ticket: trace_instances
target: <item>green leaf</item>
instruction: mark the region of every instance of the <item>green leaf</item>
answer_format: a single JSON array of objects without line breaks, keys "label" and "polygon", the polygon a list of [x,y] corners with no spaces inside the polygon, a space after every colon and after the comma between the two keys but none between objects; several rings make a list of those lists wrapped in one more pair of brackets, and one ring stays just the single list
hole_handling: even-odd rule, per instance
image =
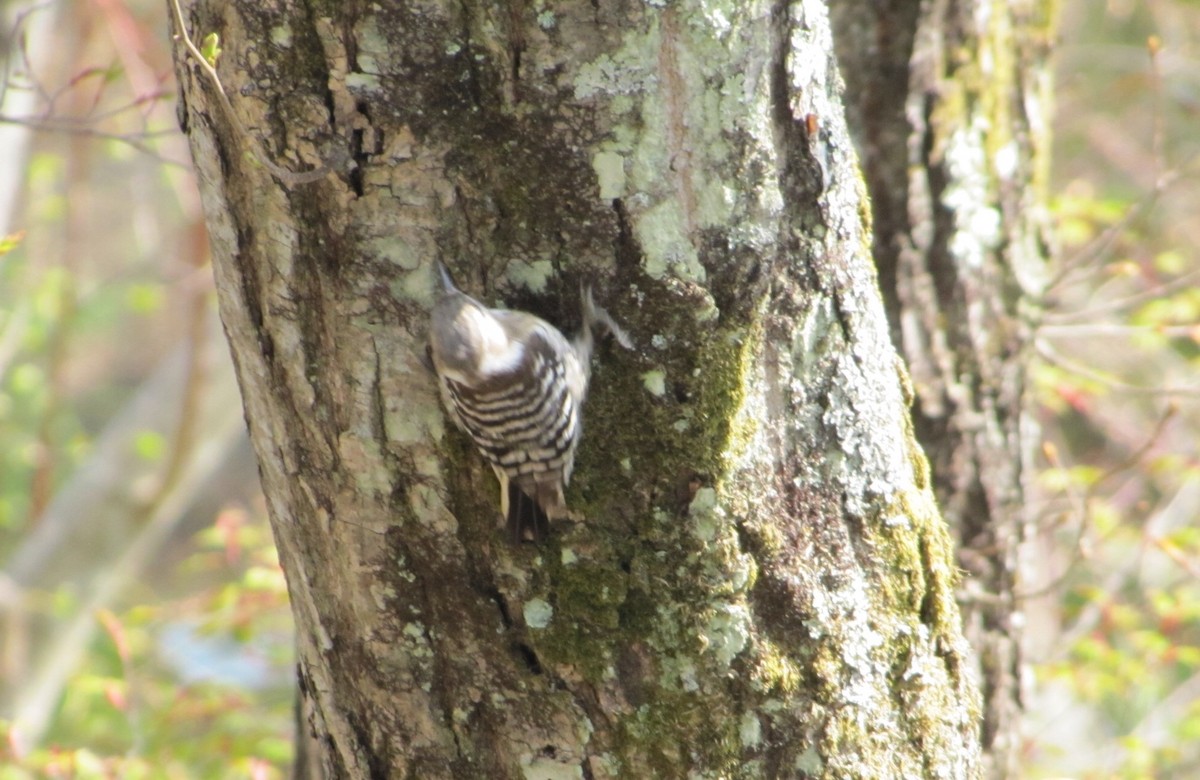
[{"label": "green leaf", "polygon": [[1188,260],[1180,251],[1173,249],[1169,249],[1156,255],[1154,259],[1154,264],[1157,270],[1165,274],[1178,275],[1184,273],[1188,267]]},{"label": "green leaf", "polygon": [[219,36],[216,32],[212,32],[205,36],[201,44],[200,49],[201,53],[204,58],[211,66],[215,67],[222,52],[219,42]]},{"label": "green leaf", "polygon": [[25,235],[24,231],[18,231],[0,237],[0,257],[14,250],[21,242]]},{"label": "green leaf", "polygon": [[247,569],[243,577],[243,584],[248,590],[272,592],[280,592],[287,587],[281,570],[258,566],[254,566]]},{"label": "green leaf", "polygon": [[161,459],[166,450],[166,439],[160,432],[146,430],[138,433],[134,439],[134,449],[139,457],[147,461],[157,461]]},{"label": "green leaf", "polygon": [[126,299],[130,309],[135,313],[144,315],[153,313],[161,309],[164,299],[163,285],[158,284],[142,283],[133,285],[127,290]]},{"label": "green leaf", "polygon": [[45,381],[44,373],[40,367],[32,363],[21,363],[12,370],[10,376],[10,384],[13,394],[27,396],[44,391]]},{"label": "green leaf", "polygon": [[1194,669],[1200,666],[1200,648],[1192,646],[1178,646],[1175,651],[1177,662],[1182,666]]}]

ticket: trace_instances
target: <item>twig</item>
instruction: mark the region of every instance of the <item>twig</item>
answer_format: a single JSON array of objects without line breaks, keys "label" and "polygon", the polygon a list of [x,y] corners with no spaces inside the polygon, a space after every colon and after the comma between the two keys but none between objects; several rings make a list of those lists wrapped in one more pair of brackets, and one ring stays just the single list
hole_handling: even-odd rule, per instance
[{"label": "twig", "polygon": [[1052,347],[1046,340],[1040,338],[1035,341],[1036,352],[1045,360],[1066,370],[1125,393],[1155,396],[1200,396],[1200,386],[1172,387],[1150,387],[1131,384],[1120,380],[1065,357]]},{"label": "twig", "polygon": [[[31,15],[53,6],[52,0],[47,0],[46,2],[27,8],[18,13],[12,29],[12,35],[7,51],[19,51],[27,73],[30,75],[32,87],[44,97],[48,97],[45,91],[33,77],[33,69],[25,44],[25,39],[21,34],[21,29]],[[5,79],[0,87],[0,106],[6,98],[9,84],[10,71],[9,62],[12,58],[11,56],[6,58],[3,75]]]},{"label": "twig", "polygon": [[1075,271],[1088,265],[1094,259],[1108,252],[1119,236],[1123,235],[1134,219],[1150,209],[1160,195],[1160,189],[1156,188],[1143,200],[1130,206],[1118,221],[1108,227],[1072,256],[1063,259],[1056,274],[1044,285],[1047,293],[1056,289]]},{"label": "twig", "polygon": [[1166,129],[1165,125],[1164,94],[1160,55],[1163,41],[1156,35],[1151,35],[1147,38],[1146,46],[1150,61],[1151,101],[1153,112],[1153,120],[1151,142],[1152,158],[1154,162],[1156,176],[1167,169],[1165,146]]},{"label": "twig", "polygon": [[180,40],[191,57],[199,66],[216,90],[220,102],[228,118],[239,134],[247,139],[251,145],[250,151],[255,160],[262,165],[289,187],[311,183],[323,179],[333,169],[327,164],[314,170],[301,173],[297,173],[282,167],[272,161],[258,139],[247,130],[238,117],[224,89],[216,70],[196,45],[188,33],[184,20],[179,0],[170,0],[177,30],[176,39]]},{"label": "twig", "polygon": [[139,139],[151,139],[156,137],[173,135],[176,131],[172,130],[165,130],[141,133],[136,135],[127,135],[103,131],[84,125],[74,125],[71,121],[58,119],[51,120],[23,117],[14,117],[0,114],[0,124],[18,124],[41,131],[52,132],[59,132],[103,140],[109,140],[122,143],[164,164],[187,169],[186,164],[165,157]]},{"label": "twig", "polygon": [[1188,173],[1190,168],[1200,162],[1200,153],[1195,153],[1175,168],[1167,171],[1157,178],[1153,190],[1142,200],[1130,206],[1118,221],[1107,228],[1074,255],[1063,260],[1057,272],[1047,283],[1045,287],[1047,293],[1057,288],[1073,272],[1108,251],[1120,235],[1124,234],[1131,223],[1145,212],[1149,211],[1161,196]]},{"label": "twig", "polygon": [[1111,323],[1095,323],[1091,324],[1067,325],[1044,325],[1038,328],[1039,335],[1051,338],[1065,339],[1078,338],[1093,338],[1099,336],[1131,336],[1137,334],[1156,334],[1176,338],[1188,338],[1200,335],[1200,323],[1185,325],[1123,325]]},{"label": "twig", "polygon": [[[1091,522],[1090,503],[1101,485],[1113,477],[1135,467],[1150,451],[1162,436],[1168,423],[1178,413],[1178,408],[1172,404],[1167,408],[1146,440],[1123,461],[1111,467],[1094,479],[1081,496],[1075,494],[1068,483],[1065,487],[1070,502],[1076,505],[1081,519],[1078,533],[1072,548],[1072,557],[1060,574],[1045,584],[1031,591],[1014,593],[1014,600],[1028,600],[1046,595],[1059,587],[1083,557],[1082,550],[1083,538]],[[1056,467],[1062,468],[1063,464],[1053,455],[1048,452],[1048,457]]]},{"label": "twig", "polygon": [[1068,323],[1080,320],[1094,320],[1100,315],[1119,311],[1144,302],[1159,299],[1175,291],[1192,287],[1200,274],[1200,270],[1194,270],[1182,275],[1175,279],[1146,290],[1083,310],[1063,313],[1047,312],[1042,321],[1049,323]]},{"label": "twig", "polygon": [[[1184,526],[1196,516],[1200,490],[1195,483],[1184,483],[1167,506],[1156,511],[1146,522],[1143,532],[1143,541],[1149,541],[1159,536],[1166,528]],[[1101,619],[1104,611],[1102,607],[1095,599],[1081,611],[1075,622],[1056,644],[1055,654],[1060,655],[1067,653],[1081,637],[1089,633]],[[1117,593],[1132,577],[1135,570],[1141,565],[1140,555],[1128,555],[1114,568],[1099,589],[1106,594]],[[1144,550],[1145,544],[1139,547]]]},{"label": "twig", "polygon": [[1186,556],[1178,547],[1160,535],[1149,535],[1149,541],[1194,578],[1200,580],[1200,567]]}]

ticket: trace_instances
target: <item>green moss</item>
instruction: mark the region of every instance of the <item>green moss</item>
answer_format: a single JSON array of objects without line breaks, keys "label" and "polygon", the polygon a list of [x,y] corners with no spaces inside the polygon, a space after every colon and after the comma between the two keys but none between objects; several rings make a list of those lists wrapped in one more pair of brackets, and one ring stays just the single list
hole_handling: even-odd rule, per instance
[{"label": "green moss", "polygon": [[[944,561],[953,560],[952,544],[929,484],[926,459],[914,442],[910,442],[914,464],[923,470],[913,469],[918,487],[902,492],[896,501],[880,511],[878,521],[870,524],[889,546],[889,559],[893,561],[891,575],[878,591],[883,597],[881,605],[886,614],[915,616],[925,610],[931,599],[941,605],[948,599],[953,602],[954,578],[937,577],[937,570],[947,570]],[[957,631],[959,616],[955,608],[949,615],[940,610],[938,616],[924,616],[926,623],[933,618],[935,633],[949,635]]]},{"label": "green moss", "polygon": [[684,693],[668,697],[656,707],[642,706],[618,724],[617,755],[623,757],[621,777],[677,777],[681,766],[692,764],[705,767],[708,777],[732,776],[740,763],[741,745],[738,716],[706,696]]},{"label": "green moss", "polygon": [[[706,305],[683,297],[665,287],[653,284],[644,289],[641,310],[627,320],[631,332],[676,334],[654,355],[657,363],[648,373],[644,358],[615,351],[594,372],[590,396],[584,411],[585,434],[577,463],[577,478],[568,500],[587,517],[607,517],[614,499],[655,492],[666,497],[677,491],[677,483],[640,484],[637,477],[652,473],[662,479],[678,479],[694,473],[704,477],[723,473],[726,455],[733,447],[734,421],[742,402],[743,375],[754,348],[741,323],[724,323],[700,328],[695,317]],[[606,421],[640,420],[641,425],[604,426]],[[643,503],[636,511],[648,520],[653,516]],[[648,386],[645,377],[655,379]]]},{"label": "green moss", "polygon": [[747,551],[757,559],[771,559],[777,557],[786,541],[778,525],[770,523],[756,522],[743,528]]},{"label": "green moss", "polygon": [[591,559],[578,559],[569,565],[553,564],[547,573],[554,590],[549,598],[555,614],[544,629],[533,631],[530,638],[539,654],[549,662],[577,667],[590,681],[599,682],[612,666],[615,644],[621,636],[622,609],[628,593],[627,578],[611,558]]},{"label": "green moss", "polygon": [[856,199],[858,204],[857,211],[862,227],[860,235],[863,243],[862,249],[864,258],[872,256],[873,231],[874,213],[868,185],[866,179],[865,174],[861,166],[854,166]]},{"label": "green moss", "polygon": [[710,469],[723,471],[723,457],[732,449],[733,427],[743,400],[744,373],[753,353],[752,345],[746,343],[739,331],[719,333],[701,348],[698,363],[705,374],[697,404],[698,416],[702,427],[700,444],[704,449]]},{"label": "green moss", "polygon": [[788,656],[781,652],[774,642],[760,638],[755,657],[752,674],[757,689],[769,697],[789,697],[798,691],[805,675]]},{"label": "green moss", "polygon": [[[564,552],[547,554],[539,581],[555,614],[544,629],[530,632],[531,645],[547,663],[569,665],[596,683],[622,673],[639,701],[635,715],[622,720],[619,741],[611,752],[622,764],[622,776],[672,776],[683,761],[736,776],[742,750],[739,714],[713,711],[725,692],[713,689],[741,659],[761,670],[764,691],[796,691],[800,673],[782,656],[759,662],[756,640],[750,635],[746,596],[757,574],[751,558],[740,548],[732,520],[723,513],[720,478],[728,467],[729,453],[747,445],[753,432],[751,424],[738,421],[745,373],[755,347],[745,324],[720,320],[700,326],[696,319],[708,308],[703,302],[658,285],[648,286],[640,310],[628,323],[631,332],[677,334],[652,353],[658,365],[646,366],[643,356],[603,349],[595,367],[591,396],[584,411],[585,433],[568,504],[585,518],[582,531],[562,537]],[[679,477],[704,484],[694,509],[678,503]],[[648,389],[642,379],[649,367],[663,380]],[[605,427],[604,420],[643,420],[641,425]],[[632,657],[636,672],[620,665]]]},{"label": "green moss", "polygon": [[828,705],[836,703],[841,686],[841,676],[845,666],[844,660],[839,656],[840,649],[830,642],[820,642],[809,664],[809,675],[810,685],[808,692],[817,702]]}]

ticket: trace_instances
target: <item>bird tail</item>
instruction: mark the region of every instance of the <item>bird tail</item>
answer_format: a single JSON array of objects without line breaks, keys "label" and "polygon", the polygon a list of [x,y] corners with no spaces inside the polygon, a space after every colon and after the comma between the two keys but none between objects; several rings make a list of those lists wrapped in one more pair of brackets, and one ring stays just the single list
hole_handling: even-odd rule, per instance
[{"label": "bird tail", "polygon": [[446,266],[439,260],[435,261],[443,293],[447,293],[459,292]]},{"label": "bird tail", "polygon": [[596,304],[590,287],[581,287],[582,325],[579,333],[576,337],[574,345],[581,364],[586,368],[589,364],[594,344],[594,331],[599,329],[611,334],[618,343],[626,349],[633,350],[633,342],[626,332],[605,309]]},{"label": "bird tail", "polygon": [[513,544],[519,545],[527,540],[538,544],[548,535],[550,518],[538,501],[527,493],[514,481],[509,481],[508,486],[508,504],[507,527]]}]

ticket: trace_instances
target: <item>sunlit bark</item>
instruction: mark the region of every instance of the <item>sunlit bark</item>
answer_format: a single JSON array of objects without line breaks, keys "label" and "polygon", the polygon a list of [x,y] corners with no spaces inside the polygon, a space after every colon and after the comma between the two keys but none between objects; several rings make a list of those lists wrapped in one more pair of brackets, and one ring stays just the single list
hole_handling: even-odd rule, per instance
[{"label": "sunlit bark", "polygon": [[[541,7],[468,3],[271,5],[242,0],[191,5],[184,16],[194,38],[220,32],[218,71],[237,118],[229,116],[208,77],[178,49],[184,121],[201,181],[221,303],[299,632],[300,687],[329,777],[972,777],[978,769],[978,713],[954,596],[952,552],[908,418],[905,374],[891,346],[862,216],[867,208],[844,120],[828,22],[820,4],[567,3]],[[469,442],[447,425],[423,357],[435,259],[451,265],[468,291],[572,327],[582,280],[629,330],[639,349],[598,354],[576,474],[567,498],[581,522],[560,524],[546,545],[511,547],[497,524],[496,485]],[[272,165],[303,172],[329,164],[333,172],[313,184],[290,183]]]},{"label": "sunlit bark", "polygon": [[[913,3],[870,2],[838,3],[835,18],[839,55],[845,67],[850,123],[862,150],[875,227],[874,252],[894,340],[911,370],[916,398],[913,410],[917,438],[930,457],[938,500],[958,541],[958,563],[968,574],[960,590],[966,634],[974,648],[984,700],[983,742],[988,777],[1016,777],[1019,770],[1023,617],[1020,599],[1023,543],[1031,520],[1027,490],[1037,425],[1027,407],[1027,371],[1047,258],[1045,194],[1049,137],[1049,49],[1054,37],[1054,8],[1047,2],[1009,4],[978,0]],[[1026,591],[1037,578],[1025,578]]]}]

